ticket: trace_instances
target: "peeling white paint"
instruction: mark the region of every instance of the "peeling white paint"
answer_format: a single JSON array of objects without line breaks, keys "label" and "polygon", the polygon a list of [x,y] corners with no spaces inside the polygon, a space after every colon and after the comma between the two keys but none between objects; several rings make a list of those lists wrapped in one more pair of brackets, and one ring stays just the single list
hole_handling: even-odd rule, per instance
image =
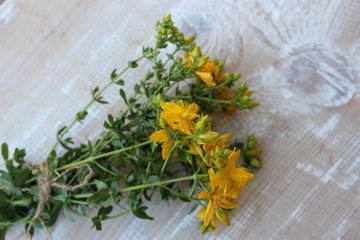
[{"label": "peeling white paint", "polygon": [[360,163],[360,157],[353,161],[349,168],[345,170],[339,171],[339,167],[345,164],[344,159],[340,159],[336,162],[328,169],[323,169],[316,167],[312,164],[299,162],[296,164],[296,168],[304,171],[318,178],[322,182],[326,184],[330,182],[334,183],[342,189],[346,190],[350,188],[359,178],[359,173],[360,169],[357,167]]},{"label": "peeling white paint", "polygon": [[17,9],[14,1],[7,0],[1,5],[0,6],[0,26],[3,25],[7,25],[12,19],[16,14],[18,11],[18,7]]},{"label": "peeling white paint", "polygon": [[315,128],[312,128],[312,132],[318,137],[320,138],[324,138],[328,136],[328,134],[332,132],[336,127],[339,122],[340,115],[338,114],[336,114],[330,118],[327,122],[319,127]]}]

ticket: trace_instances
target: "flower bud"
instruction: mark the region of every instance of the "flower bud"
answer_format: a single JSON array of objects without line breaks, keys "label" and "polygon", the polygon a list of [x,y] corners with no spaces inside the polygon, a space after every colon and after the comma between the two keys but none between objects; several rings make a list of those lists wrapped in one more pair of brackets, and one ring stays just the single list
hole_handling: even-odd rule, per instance
[{"label": "flower bud", "polygon": [[206,128],[208,124],[209,119],[208,115],[204,115],[206,116],[202,116],[199,121],[197,121],[195,125],[195,129],[198,130]]},{"label": "flower bud", "polygon": [[227,226],[231,225],[230,224],[230,223],[227,212],[226,212],[220,208],[216,208],[215,210],[215,214],[216,216],[220,221],[221,222]]},{"label": "flower bud", "polygon": [[260,159],[256,158],[251,158],[249,159],[250,163],[250,164],[252,167],[259,168],[262,166]]},{"label": "flower bud", "polygon": [[251,109],[256,107],[260,105],[259,103],[254,101],[250,101],[248,105],[248,109],[249,107]]},{"label": "flower bud", "polygon": [[196,46],[195,48],[191,53],[191,55],[195,58],[197,58],[201,57],[202,53],[201,55],[201,51],[200,47]]},{"label": "flower bud", "polygon": [[195,36],[191,36],[193,35],[185,37],[185,41],[189,43],[187,44],[191,44],[195,39]]},{"label": "flower bud", "polygon": [[246,151],[247,155],[252,156],[254,156],[262,152],[263,151],[259,148],[255,148],[255,149],[248,150]]},{"label": "flower bud", "polygon": [[204,134],[201,134],[199,137],[201,140],[208,141],[212,140],[218,137],[219,135],[219,133],[212,131],[210,131]]},{"label": "flower bud", "polygon": [[164,118],[160,117],[159,118],[159,122],[158,120],[159,125],[161,128],[165,128],[166,126],[166,122]]},{"label": "flower bud", "polygon": [[204,56],[200,58],[199,58],[195,67],[196,68],[198,68],[204,65],[204,64],[208,62],[209,58],[209,56]]},{"label": "flower bud", "polygon": [[171,20],[171,14],[169,14],[165,16],[163,20],[165,21],[163,22],[167,22]]},{"label": "flower bud", "polygon": [[159,94],[151,101],[156,105],[160,105],[160,103],[162,103],[164,101],[161,94]]}]

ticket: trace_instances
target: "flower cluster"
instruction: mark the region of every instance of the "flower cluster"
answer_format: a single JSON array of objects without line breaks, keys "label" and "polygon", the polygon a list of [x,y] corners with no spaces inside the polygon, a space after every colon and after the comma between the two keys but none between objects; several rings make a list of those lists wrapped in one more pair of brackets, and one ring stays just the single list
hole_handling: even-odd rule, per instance
[{"label": "flower cluster", "polygon": [[[225,115],[223,122],[238,109],[251,109],[259,104],[251,99],[252,93],[245,83],[235,84],[241,74],[224,72],[224,63],[202,55],[200,47],[195,45],[195,36],[185,36],[174,24],[169,14],[155,24],[156,32],[155,45],[143,47],[142,55],[128,62],[121,72],[115,69],[110,75],[109,81],[103,88],[95,87],[91,93],[91,99],[84,109],[78,112],[71,123],[59,129],[56,136],[56,141],[43,162],[37,165],[28,164],[25,160],[25,149],[15,149],[11,157],[6,143],[2,144],[1,151],[6,171],[1,170],[0,179],[0,203],[1,207],[0,222],[0,236],[5,236],[10,225],[26,224],[26,233],[31,240],[35,228],[53,226],[63,207],[66,218],[73,220],[73,214],[91,219],[94,228],[101,230],[103,221],[119,217],[131,213],[137,218],[153,220],[148,214],[145,200],[149,201],[155,196],[164,201],[176,199],[186,202],[194,201],[196,206],[203,206],[197,215],[201,219],[200,228],[202,233],[209,231],[215,233],[217,220],[230,226],[228,214],[237,207],[236,200],[247,184],[255,176],[251,171],[261,166],[256,138],[251,134],[245,145],[239,142],[229,143],[234,133],[220,134],[212,129],[211,113],[223,111]],[[86,139],[83,143],[75,144],[70,135],[77,122],[85,123],[89,107],[93,104],[109,104],[104,97],[104,92],[109,86],[118,87],[120,96],[126,106],[115,116],[109,114],[104,122],[104,132],[92,142]],[[145,78],[137,82],[130,96],[124,86],[123,73],[135,69],[142,61],[149,61],[153,64]],[[86,207],[98,207],[98,213],[94,215]],[[60,146],[64,155],[58,155],[57,150]],[[197,196],[196,193],[199,188],[204,189]],[[162,150],[154,145],[162,144]],[[117,208],[117,214],[112,213]]]},{"label": "flower cluster", "polygon": [[230,149],[227,143],[233,135],[232,133],[221,135],[211,129],[211,118],[207,115],[199,115],[200,107],[195,103],[187,103],[180,99],[177,103],[173,102],[161,102],[159,106],[162,110],[159,117],[159,125],[161,129],[152,134],[149,139],[157,143],[163,143],[162,148],[162,158],[167,161],[171,155],[176,156],[174,153],[180,149],[187,154],[198,156],[196,164],[201,167],[203,167],[203,171],[207,172],[210,180],[208,184],[211,189],[207,189],[199,194],[198,198],[207,200],[207,207],[202,209],[198,212],[198,216],[202,220],[200,228],[202,232],[210,231],[214,232],[216,228],[216,219],[228,226],[230,224],[228,217],[228,209],[233,209],[239,207],[233,202],[244,189],[248,182],[253,179],[255,175],[251,173],[244,167],[237,167],[238,159],[240,156],[240,150]]},{"label": "flower cluster", "polygon": [[[199,85],[200,89],[210,90],[212,96],[218,104],[216,108],[226,113],[222,123],[222,125],[226,123],[228,116],[233,114],[236,109],[252,109],[260,104],[250,98],[253,92],[254,91],[249,90],[246,84],[242,83],[239,87],[234,90],[232,89],[233,83],[239,79],[241,75],[237,73],[224,73],[224,63],[216,59],[211,61],[209,56],[203,56],[200,47],[196,46],[192,51],[184,53],[185,66],[194,70],[197,81],[204,83]],[[208,110],[208,106],[204,109]]]}]

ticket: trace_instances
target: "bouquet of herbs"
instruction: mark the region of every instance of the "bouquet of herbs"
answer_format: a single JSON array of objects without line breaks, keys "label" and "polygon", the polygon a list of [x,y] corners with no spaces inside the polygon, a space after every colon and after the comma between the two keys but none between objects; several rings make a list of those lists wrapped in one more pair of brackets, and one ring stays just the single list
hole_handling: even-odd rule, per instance
[{"label": "bouquet of herbs", "polygon": [[[256,138],[252,135],[248,136],[246,143],[235,142],[230,143],[233,133],[222,134],[212,130],[214,122],[208,114],[218,112],[224,115],[222,125],[236,110],[251,109],[259,105],[251,99],[252,92],[245,83],[236,83],[241,74],[233,73],[224,73],[224,63],[203,55],[199,46],[194,43],[195,36],[185,36],[175,26],[169,14],[162,21],[155,24],[157,33],[154,47],[143,47],[142,55],[129,63],[122,71],[113,70],[107,85],[102,88],[97,87],[92,90],[92,99],[83,110],[77,113],[72,123],[60,129],[57,134],[57,141],[42,162],[37,166],[25,161],[25,150],[16,148],[10,157],[7,144],[2,144],[2,155],[5,162],[0,174],[0,239],[4,239],[8,228],[17,224],[24,224],[29,238],[33,236],[35,228],[46,228],[53,225],[62,209],[68,218],[73,219],[73,214],[90,219],[97,230],[101,230],[103,221],[119,217],[128,213],[143,219],[154,219],[146,213],[146,202],[155,197],[166,202],[175,199],[194,203],[193,210],[200,207],[197,215],[200,220],[199,226],[202,233],[209,231],[215,233],[217,221],[230,226],[229,215],[237,208],[236,199],[243,192],[248,182],[254,178],[253,170],[261,166]],[[109,86],[119,86],[119,94],[127,106],[117,116],[109,115],[103,125],[104,131],[97,141],[75,144],[69,134],[69,130],[78,122],[86,121],[88,108],[94,103],[107,104],[103,94]],[[124,83],[122,76],[125,72],[135,68],[143,61],[151,61],[152,67],[144,79],[135,85],[133,95],[129,97],[122,87]],[[89,215],[89,207],[95,207],[99,210],[95,216]],[[66,152],[58,157],[59,146]]]}]

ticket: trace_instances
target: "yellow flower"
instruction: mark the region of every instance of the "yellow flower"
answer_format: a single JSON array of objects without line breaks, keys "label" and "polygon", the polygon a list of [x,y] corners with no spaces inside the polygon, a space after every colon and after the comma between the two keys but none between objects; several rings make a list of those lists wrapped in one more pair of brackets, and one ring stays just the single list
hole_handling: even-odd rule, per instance
[{"label": "yellow flower", "polygon": [[[211,185],[212,192],[211,193],[207,192],[203,192],[199,193],[197,197],[200,198],[204,198],[208,199],[208,205],[205,212],[204,219],[204,226],[208,226],[215,215],[223,224],[230,225],[228,218],[223,215],[227,213],[220,208],[227,209],[237,208],[239,206],[237,205],[232,203],[230,199],[225,196],[223,191],[219,188],[213,185]],[[210,181],[212,181],[215,176],[214,170],[211,167],[208,171],[208,173],[210,177]],[[219,211],[221,211],[221,214],[218,214]]]},{"label": "yellow flower", "polygon": [[221,82],[219,81],[220,73],[220,67],[213,61],[209,61],[206,63],[201,67],[196,69],[195,73],[201,80],[205,82],[205,84],[209,87],[213,87],[217,85],[216,81]]},{"label": "yellow flower", "polygon": [[162,158],[165,160],[167,159],[169,155],[174,142],[167,131],[163,129],[161,129],[154,133],[149,137],[149,139],[155,142],[163,142],[162,154]]},{"label": "yellow flower", "polygon": [[205,146],[204,144],[203,147],[204,151],[208,153],[213,157],[215,157],[215,154],[216,148],[224,149],[227,145],[227,142],[233,137],[233,133],[228,133],[217,137],[217,138],[206,142]]},{"label": "yellow flower", "polygon": [[182,132],[188,135],[192,135],[195,131],[194,123],[191,121],[200,116],[196,113],[200,110],[199,109],[198,105],[194,103],[190,104],[183,102],[183,100],[179,100],[177,103],[169,102],[164,102],[159,105],[163,110],[161,117],[166,120],[169,125],[174,129],[180,130]]},{"label": "yellow flower", "polygon": [[[210,226],[210,231],[214,234],[216,234],[216,222],[215,218],[212,218],[210,221],[209,225],[208,226]],[[198,211],[197,216],[200,220],[204,221],[206,209],[204,208],[203,208]],[[200,229],[202,233],[205,233],[207,230],[207,226],[204,226],[205,225],[201,226],[201,229]]]},{"label": "yellow flower", "polygon": [[248,171],[245,167],[236,168],[237,160],[240,155],[240,150],[234,150],[228,157],[225,161],[228,165],[222,169],[211,179],[210,184],[213,187],[220,186],[220,189],[223,189],[224,193],[229,195],[231,199],[232,198],[237,198],[239,191],[243,190],[250,180],[251,180],[256,176]]}]

